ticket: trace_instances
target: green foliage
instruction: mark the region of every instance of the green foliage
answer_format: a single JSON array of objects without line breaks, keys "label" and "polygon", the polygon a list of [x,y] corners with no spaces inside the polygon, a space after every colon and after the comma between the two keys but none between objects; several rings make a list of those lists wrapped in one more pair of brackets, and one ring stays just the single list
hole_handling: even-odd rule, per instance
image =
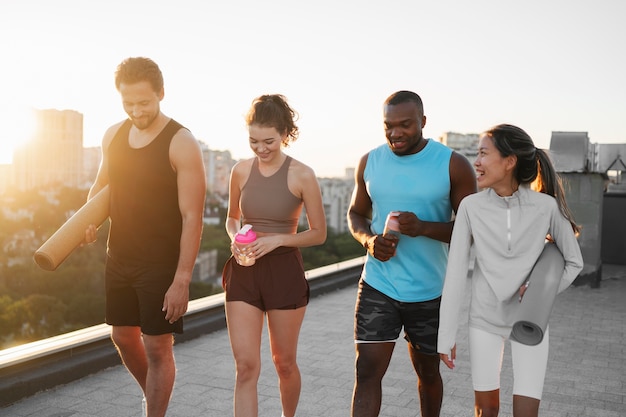
[{"label": "green foliage", "polygon": [[219,225],[205,225],[203,230],[200,251],[206,251],[216,249],[218,254],[217,257],[217,265],[220,266],[224,265],[227,260],[231,255],[230,246],[231,242],[224,226],[223,220]]},{"label": "green foliage", "polygon": [[222,292],[223,291],[221,287],[206,283],[202,282],[197,282],[193,281],[190,286],[190,300],[198,299]]},{"label": "green foliage", "polygon": [[323,245],[304,248],[301,249],[304,262],[305,270],[308,270],[362,256],[365,254],[363,247],[353,238],[349,232],[337,234],[334,230],[329,228],[327,233],[327,237],[326,241]]},{"label": "green foliage", "polygon": [[[31,215],[8,218],[0,210],[0,243],[9,241],[16,233],[32,239],[8,253],[0,246],[0,349],[103,323],[105,307],[104,278],[108,221],[99,229],[97,242],[77,248],[54,272],[41,270],[32,260],[33,251],[57,230],[73,212],[80,208],[86,199],[87,191],[64,188],[52,193],[16,193],[4,198],[2,205],[14,213],[25,207]],[[322,245],[301,249],[306,270],[362,256],[365,250],[347,233],[338,234],[329,229],[326,242]],[[217,250],[217,272],[221,273],[221,268],[230,256],[230,240],[224,228],[225,210],[220,208],[221,221],[219,225],[204,225],[200,251]],[[219,283],[192,282],[190,289],[190,300],[204,297],[223,291]],[[9,259],[19,259],[23,261],[10,264]]]}]

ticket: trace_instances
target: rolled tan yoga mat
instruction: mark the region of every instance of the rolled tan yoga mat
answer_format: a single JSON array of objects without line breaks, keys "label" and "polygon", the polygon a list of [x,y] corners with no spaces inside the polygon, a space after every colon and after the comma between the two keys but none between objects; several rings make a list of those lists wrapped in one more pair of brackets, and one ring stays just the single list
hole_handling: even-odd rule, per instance
[{"label": "rolled tan yoga mat", "polygon": [[43,269],[49,271],[53,271],[84,241],[86,229],[91,223],[98,227],[109,217],[109,188],[107,184],[103,189],[90,199],[71,217],[34,253],[34,260],[37,265]]},{"label": "rolled tan yoga mat", "polygon": [[539,344],[542,340],[546,330],[564,268],[564,258],[555,243],[547,242],[529,277],[529,285],[515,314],[515,318],[511,333],[510,338],[520,343],[533,346]]}]

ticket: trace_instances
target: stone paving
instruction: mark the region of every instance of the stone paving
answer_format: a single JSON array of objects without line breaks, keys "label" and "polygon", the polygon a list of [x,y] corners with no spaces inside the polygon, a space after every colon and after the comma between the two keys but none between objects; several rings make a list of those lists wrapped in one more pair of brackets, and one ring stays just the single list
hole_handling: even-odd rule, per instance
[{"label": "stone paving", "polygon": [[[558,296],[550,322],[550,357],[540,415],[548,417],[617,417],[626,415],[626,266],[605,266],[600,288],[585,286],[571,287]],[[312,298],[301,332],[298,361],[302,372],[302,392],[297,416],[349,417],[354,375],[354,350],[352,331],[356,285]],[[231,416],[234,378],[234,367],[226,330],[221,330],[175,346],[178,370],[177,380],[168,413],[170,417]],[[116,366],[68,384],[32,396],[0,410],[0,416],[15,417],[120,417],[141,415],[141,393],[123,366]],[[383,381],[383,402],[380,417],[419,416],[419,404],[416,391],[416,377],[409,362],[405,342],[397,344],[389,369]],[[457,368],[452,372],[442,365],[444,384],[444,400],[441,417],[473,416],[473,400],[467,351],[467,327],[461,326],[458,342]],[[281,415],[276,376],[272,365],[265,332],[262,349],[263,367],[259,385],[259,415],[277,417]],[[512,376],[508,346],[504,358],[501,395],[501,416],[511,416]]]}]

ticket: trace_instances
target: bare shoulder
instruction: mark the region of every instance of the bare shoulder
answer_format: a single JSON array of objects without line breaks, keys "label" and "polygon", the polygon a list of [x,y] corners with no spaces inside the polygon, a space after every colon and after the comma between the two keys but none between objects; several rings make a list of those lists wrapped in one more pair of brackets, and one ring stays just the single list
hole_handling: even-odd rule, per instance
[{"label": "bare shoulder", "polygon": [[121,121],[111,126],[106,130],[102,140],[102,149],[106,150],[112,141],[118,131],[125,121]]},{"label": "bare shoulder", "polygon": [[294,174],[294,176],[301,180],[316,180],[316,175],[314,170],[309,166],[293,158],[292,158],[289,170],[290,173]]},{"label": "bare shoulder", "polygon": [[200,149],[200,143],[191,132],[191,131],[183,127],[177,131],[174,135],[172,139],[172,146],[179,147],[191,147]]},{"label": "bare shoulder", "polygon": [[249,159],[245,159],[237,161],[233,166],[232,171],[237,173],[244,172],[249,172],[252,166],[254,159],[255,158],[247,158]]},{"label": "bare shoulder", "polygon": [[367,163],[369,156],[370,153],[369,152],[361,156],[358,163],[358,169],[362,171],[365,167]]},{"label": "bare shoulder", "polygon": [[231,170],[231,179],[242,184],[246,183],[250,173],[254,159],[253,157],[248,159],[240,160],[234,164]]},{"label": "bare shoulder", "polygon": [[463,155],[453,150],[450,160],[450,175],[452,179],[464,178],[468,176],[474,177],[474,170],[471,164],[467,158]]}]

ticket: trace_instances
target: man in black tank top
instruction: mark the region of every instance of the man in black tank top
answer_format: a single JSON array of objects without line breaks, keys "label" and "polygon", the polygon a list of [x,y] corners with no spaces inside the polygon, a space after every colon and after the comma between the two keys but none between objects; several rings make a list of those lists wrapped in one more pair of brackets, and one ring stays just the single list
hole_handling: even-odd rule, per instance
[{"label": "man in black tank top", "polygon": [[[97,176],[89,194],[90,199],[106,186],[110,192],[110,224],[105,275],[106,295],[106,322],[112,326],[112,338],[126,367],[141,387],[144,398],[144,412],[151,417],[165,416],[175,379],[172,333],[183,333],[182,317],[186,311],[189,299],[189,286],[202,235],[204,200],[206,191],[205,174],[200,146],[189,130],[160,112],[160,102],[164,96],[162,73],[156,63],[146,58],[128,58],[118,66],[114,80],[129,119],[111,126],[106,132],[102,142],[102,160]],[[86,232],[86,242],[94,242],[97,228],[92,224]]]}]

